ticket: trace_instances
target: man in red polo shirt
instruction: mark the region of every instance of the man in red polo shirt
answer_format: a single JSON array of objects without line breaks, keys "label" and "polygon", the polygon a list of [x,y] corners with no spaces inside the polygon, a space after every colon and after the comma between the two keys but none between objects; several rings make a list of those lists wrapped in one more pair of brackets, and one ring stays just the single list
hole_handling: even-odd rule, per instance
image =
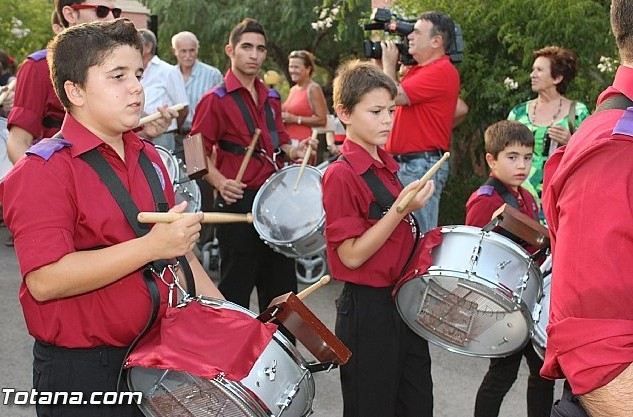
[{"label": "man in red polo shirt", "polygon": [[[224,78],[224,83],[212,89],[203,96],[196,108],[191,130],[191,134],[202,133],[209,159],[216,148],[217,156],[204,179],[219,192],[215,208],[220,211],[244,213],[251,212],[253,201],[260,187],[282,164],[282,155],[278,153],[279,149],[285,153],[284,159],[292,161],[303,156],[309,141],[315,150],[319,142],[315,140],[303,140],[296,148],[292,146],[281,118],[280,96],[264,85],[258,77],[258,73],[267,55],[266,35],[263,27],[254,19],[245,19],[232,29],[225,51],[231,61],[231,66]],[[221,264],[221,278],[220,289],[228,300],[248,308],[252,287],[257,286],[260,311],[265,309],[274,297],[297,289],[294,260],[274,251],[261,240],[251,224],[223,224],[216,226],[220,246]],[[253,155],[240,182],[235,181],[247,147],[251,143],[254,127],[261,130],[256,151]],[[246,115],[242,112],[238,100],[242,104]]]},{"label": "man in red polo shirt", "polygon": [[[633,95],[633,2],[626,0],[613,0],[611,6],[611,24],[621,59],[613,84],[598,98],[598,111],[585,120],[570,142],[551,156],[545,167],[543,208],[549,227],[553,253],[553,268],[547,348],[541,375],[550,378],[567,378],[563,399],[554,408],[552,416],[628,417],[633,415],[633,259],[630,255],[633,251],[633,166],[630,162],[633,157],[633,112],[630,108]],[[572,395],[577,395],[586,410],[586,415]]]},{"label": "man in red polo shirt", "polygon": [[[408,35],[409,47],[408,51],[418,63],[408,68],[406,73],[400,81],[397,76],[397,65],[399,53],[394,43],[390,41],[382,43],[382,70],[395,81],[399,82],[393,130],[385,148],[400,163],[399,178],[406,185],[421,177],[440,159],[444,152],[449,150],[452,129],[456,113],[460,83],[459,74],[446,53],[453,41],[455,30],[454,22],[447,16],[436,12],[424,12],[415,23],[413,31]],[[435,182],[435,193],[430,202],[422,209],[414,212],[423,232],[427,231],[437,226],[440,196],[448,178],[449,164],[444,164],[433,178]]]}]

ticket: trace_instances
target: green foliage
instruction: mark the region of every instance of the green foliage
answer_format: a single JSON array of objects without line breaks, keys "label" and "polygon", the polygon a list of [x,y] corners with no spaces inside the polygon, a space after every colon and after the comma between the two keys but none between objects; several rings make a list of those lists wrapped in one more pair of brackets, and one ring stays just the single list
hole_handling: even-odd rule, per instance
[{"label": "green foliage", "polygon": [[2,41],[0,48],[15,58],[16,62],[21,62],[31,53],[45,47],[47,43],[52,37],[50,18],[53,7],[50,0],[0,0],[0,10],[2,10],[2,14],[0,14],[0,34]]}]

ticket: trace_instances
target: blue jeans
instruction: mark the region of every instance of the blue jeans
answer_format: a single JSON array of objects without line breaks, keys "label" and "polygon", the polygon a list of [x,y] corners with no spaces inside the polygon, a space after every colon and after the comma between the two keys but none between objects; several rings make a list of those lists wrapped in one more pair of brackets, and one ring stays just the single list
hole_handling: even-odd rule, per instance
[{"label": "blue jeans", "polygon": [[[444,163],[439,170],[433,177],[435,185],[435,192],[425,207],[413,213],[417,220],[420,226],[421,232],[424,233],[436,227],[438,223],[439,207],[440,197],[443,189],[447,182],[449,171],[449,167],[448,163]],[[439,151],[404,162],[399,162],[400,168],[398,176],[403,185],[406,186],[414,181],[420,179],[441,157]]]}]

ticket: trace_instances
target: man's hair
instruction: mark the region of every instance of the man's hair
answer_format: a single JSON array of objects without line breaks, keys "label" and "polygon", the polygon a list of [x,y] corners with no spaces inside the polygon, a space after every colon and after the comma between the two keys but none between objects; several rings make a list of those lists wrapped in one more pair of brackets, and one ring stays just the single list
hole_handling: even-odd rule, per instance
[{"label": "man's hair", "polygon": [[384,89],[388,91],[392,99],[395,99],[397,92],[397,87],[392,79],[376,66],[368,62],[357,60],[351,60],[341,65],[338,70],[337,75],[333,82],[333,103],[335,107],[341,105],[345,111],[352,112],[355,106],[361,101],[363,96],[368,93],[377,89]]},{"label": "man's hair", "polygon": [[633,63],[633,2],[626,0],[612,0],[610,16],[611,18],[611,27],[614,35],[621,59],[624,63],[630,64]]},{"label": "man's hair", "polygon": [[496,159],[501,151],[512,145],[519,145],[533,148],[534,144],[534,137],[531,131],[522,123],[512,120],[503,120],[490,125],[484,132],[485,151],[490,154]]},{"label": "man's hair", "polygon": [[144,28],[143,29],[139,29],[139,32],[142,38],[143,45],[147,44],[151,45],[151,52],[154,56],[156,54],[157,40],[156,36],[151,30]]},{"label": "man's hair", "polygon": [[187,37],[191,38],[195,40],[197,46],[199,47],[199,41],[197,37],[194,33],[187,31],[182,31],[172,36],[171,40],[171,44],[172,48],[176,49],[177,45],[176,47],[177,42],[183,38],[187,38]]},{"label": "man's hair", "polygon": [[134,24],[129,19],[117,19],[113,21],[102,21],[82,24],[71,27],[57,35],[48,45],[48,62],[50,70],[52,83],[61,102],[68,111],[72,105],[65,92],[64,83],[68,81],[75,83],[81,87],[85,88],[89,68],[100,65],[109,59],[114,49],[121,46],[130,46],[142,52],[142,40]]},{"label": "man's hair", "polygon": [[435,11],[428,11],[420,14],[419,20],[426,20],[432,23],[433,27],[431,32],[431,36],[442,35],[444,50],[445,52],[449,50],[453,42],[455,31],[455,26],[453,20],[446,15]]},{"label": "man's hair", "polygon": [[69,23],[64,17],[62,11],[65,6],[71,6],[77,4],[83,4],[87,0],[54,0],[55,5],[54,9],[58,15],[59,20],[61,25],[65,28],[69,28]]},{"label": "man's hair", "polygon": [[263,27],[259,22],[254,19],[250,18],[245,18],[232,29],[229,36],[229,44],[235,47],[239,43],[241,39],[243,34],[248,33],[256,33],[261,34],[267,43],[267,37],[265,31]]},{"label": "man's hair", "polygon": [[557,46],[548,46],[533,52],[534,58],[543,57],[549,59],[551,70],[551,76],[555,78],[562,75],[562,81],[556,85],[557,91],[561,94],[565,94],[569,85],[576,75],[577,67],[577,59],[576,55],[573,51]]}]

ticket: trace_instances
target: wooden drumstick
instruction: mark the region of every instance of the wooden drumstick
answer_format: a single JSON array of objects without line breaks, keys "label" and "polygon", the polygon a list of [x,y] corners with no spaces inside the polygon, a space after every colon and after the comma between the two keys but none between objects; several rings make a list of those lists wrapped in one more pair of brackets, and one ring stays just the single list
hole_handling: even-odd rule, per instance
[{"label": "wooden drumstick", "polygon": [[[158,119],[162,117],[162,115],[160,112],[156,112],[144,117],[142,117],[139,121],[138,126],[140,126],[148,123]],[[176,105],[169,107],[169,109],[179,111],[183,109],[187,106],[187,104],[181,103],[177,104],[174,104]]]},{"label": "wooden drumstick", "polygon": [[245,172],[249,161],[253,153],[261,132],[260,128],[256,128],[251,142],[242,161],[242,162],[235,179],[236,182],[240,183]]},{"label": "wooden drumstick", "polygon": [[2,105],[2,104],[12,90],[15,88],[17,80],[14,78],[10,83],[3,87],[2,92],[0,95],[0,105]]},{"label": "wooden drumstick", "polygon": [[328,275],[324,275],[320,280],[303,290],[297,294],[297,298],[301,300],[303,300],[308,296],[321,287],[325,285],[330,282],[330,276]]},{"label": "wooden drumstick", "polygon": [[[312,153],[312,147],[309,143],[306,149],[299,172],[294,185],[293,190],[297,190],[299,183],[307,165]],[[311,139],[316,139],[318,134],[318,133],[314,128],[312,131]]]},{"label": "wooden drumstick", "polygon": [[441,166],[450,156],[450,152],[445,152],[441,158],[426,172],[420,180],[419,184],[413,189],[409,191],[398,205],[396,209],[398,213],[402,213],[410,203],[416,195],[435,174],[439,170]]},{"label": "wooden drumstick", "polygon": [[[251,213],[242,214],[238,213],[210,212],[204,212],[202,223],[238,223],[240,222],[253,223],[253,217]],[[137,217],[138,221],[141,223],[170,223],[191,216],[196,215],[196,213],[181,213],[149,212],[140,212]]]}]

